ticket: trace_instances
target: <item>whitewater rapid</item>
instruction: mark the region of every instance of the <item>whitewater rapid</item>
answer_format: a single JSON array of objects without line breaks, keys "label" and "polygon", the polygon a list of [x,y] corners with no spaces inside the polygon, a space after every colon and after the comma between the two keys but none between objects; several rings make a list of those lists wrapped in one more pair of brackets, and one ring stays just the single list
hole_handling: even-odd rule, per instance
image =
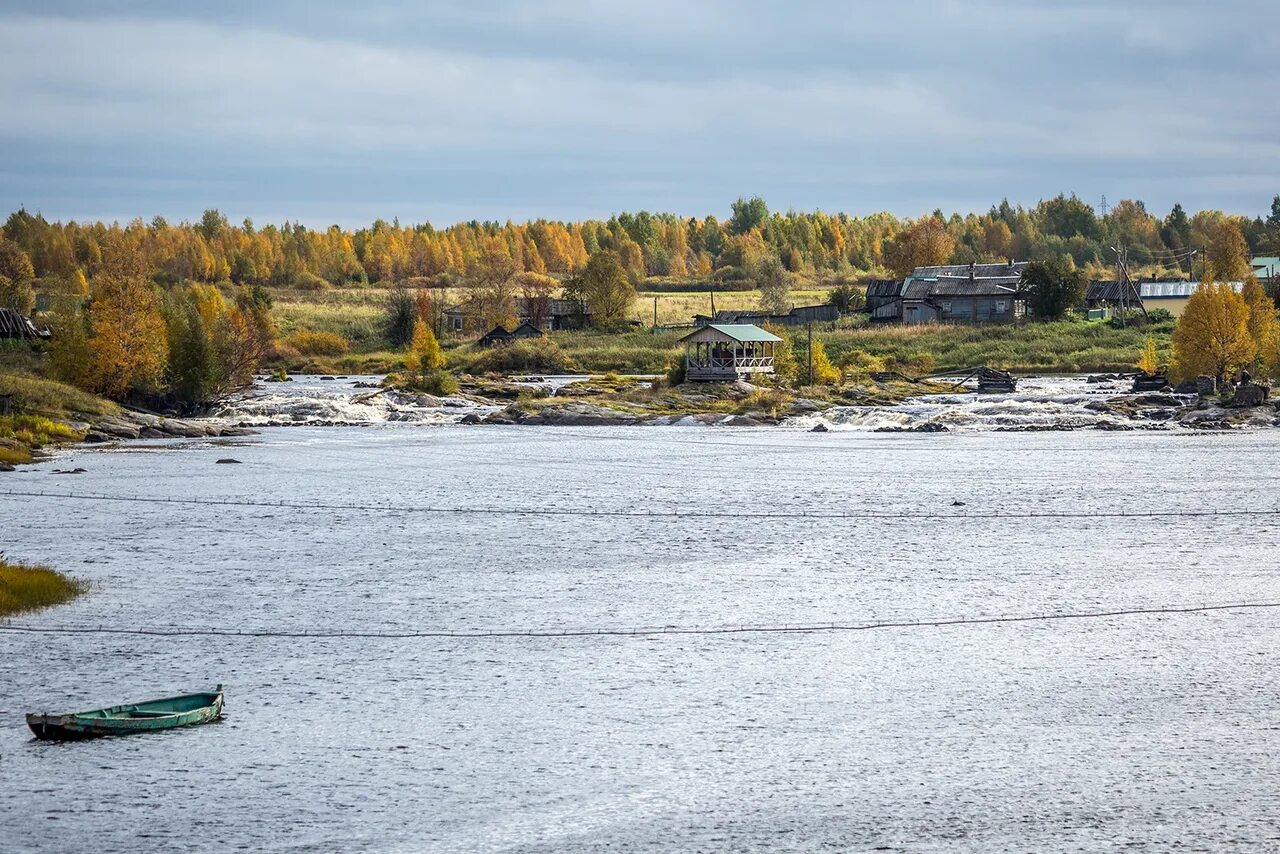
[{"label": "whitewater rapid", "polygon": [[435,397],[423,394],[404,393],[380,387],[382,376],[350,376],[327,378],[316,376],[299,376],[285,382],[259,381],[251,391],[223,403],[211,416],[229,423],[251,427],[274,426],[359,426],[399,423],[434,425],[458,423],[468,415],[485,416],[497,407],[481,405],[465,397]]},{"label": "whitewater rapid", "polygon": [[1039,377],[1019,380],[1019,390],[1013,393],[981,394],[964,389],[952,394],[921,396],[890,406],[836,406],[820,412],[788,419],[783,426],[811,429],[819,425],[834,430],[888,431],[928,429],[954,431],[1114,429],[1172,429],[1167,422],[1168,407],[1153,406],[1138,410],[1133,417],[1108,410],[1104,403],[1127,392],[1127,383],[1115,382],[1090,383],[1086,377]]}]

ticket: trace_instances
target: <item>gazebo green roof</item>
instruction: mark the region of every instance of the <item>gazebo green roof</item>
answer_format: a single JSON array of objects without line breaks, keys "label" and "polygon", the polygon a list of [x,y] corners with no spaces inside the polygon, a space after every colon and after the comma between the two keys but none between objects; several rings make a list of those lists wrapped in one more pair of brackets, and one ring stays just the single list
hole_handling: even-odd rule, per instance
[{"label": "gazebo green roof", "polygon": [[[713,329],[739,342],[781,342],[781,338],[753,324],[709,324],[702,329]],[[700,329],[690,334],[694,335],[701,331]]]}]

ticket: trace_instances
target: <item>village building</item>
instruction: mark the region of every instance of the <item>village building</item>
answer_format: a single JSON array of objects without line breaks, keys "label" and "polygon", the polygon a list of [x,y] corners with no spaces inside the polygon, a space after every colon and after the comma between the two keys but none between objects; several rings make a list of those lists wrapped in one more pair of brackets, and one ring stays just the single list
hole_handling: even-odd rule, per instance
[{"label": "village building", "polygon": [[695,328],[714,324],[733,325],[744,324],[788,326],[802,326],[811,323],[828,323],[838,321],[842,315],[838,307],[833,304],[822,304],[792,308],[787,314],[773,314],[757,310],[744,309],[740,310],[721,310],[712,315],[695,315],[693,319]]},{"label": "village building", "polygon": [[51,332],[47,329],[38,328],[32,320],[11,308],[0,307],[0,340],[6,339],[13,340],[28,340],[47,339],[51,337]]},{"label": "village building", "polygon": [[503,326],[499,325],[485,333],[477,342],[478,346],[485,347],[490,347],[505,344],[513,340],[513,334],[507,330]]},{"label": "village building", "polygon": [[[1199,289],[1201,282],[1174,279],[1145,280],[1132,284],[1126,294],[1125,306],[1129,310],[1150,311],[1158,309],[1168,310],[1175,318],[1183,314],[1191,296]],[[1086,292],[1086,305],[1091,310],[1115,310],[1119,308],[1122,289],[1119,283],[1109,281],[1091,282]],[[1244,283],[1240,281],[1226,283],[1237,293],[1242,292]],[[1138,297],[1137,301],[1132,297],[1135,289]]]},{"label": "village building", "polygon": [[757,326],[749,324],[709,324],[690,333],[681,339],[685,347],[685,380],[693,382],[733,382],[760,374],[771,375],[774,371],[774,348],[782,339]]},{"label": "village building", "polygon": [[1280,284],[1280,256],[1259,256],[1251,259],[1250,265],[1253,275],[1265,284]]},{"label": "village building", "polygon": [[1103,319],[1121,310],[1143,312],[1145,308],[1139,289],[1133,282],[1125,283],[1107,280],[1094,280],[1087,285],[1085,296],[1086,309],[1091,319]]},{"label": "village building", "polygon": [[[520,324],[528,323],[542,331],[552,331],[583,328],[590,324],[592,315],[587,306],[578,301],[559,298],[540,298],[518,297],[514,301],[514,310]],[[482,332],[482,303],[473,298],[444,310],[445,328],[459,337]]]},{"label": "village building", "polygon": [[873,321],[915,324],[935,322],[954,323],[1006,323],[1020,321],[1026,317],[1026,297],[1021,281],[1027,262],[1011,262],[1005,263],[932,266],[916,268],[913,273],[900,281],[878,281],[870,284],[867,293],[867,310]]}]

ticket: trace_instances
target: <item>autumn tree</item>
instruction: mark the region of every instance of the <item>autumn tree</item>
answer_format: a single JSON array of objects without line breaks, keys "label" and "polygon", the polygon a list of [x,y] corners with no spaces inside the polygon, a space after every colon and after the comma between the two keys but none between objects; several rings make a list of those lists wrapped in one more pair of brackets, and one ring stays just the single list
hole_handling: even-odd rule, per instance
[{"label": "autumn tree", "polygon": [[1157,350],[1154,337],[1148,335],[1145,340],[1143,351],[1140,355],[1137,364],[1138,369],[1143,373],[1147,375],[1155,375],[1159,367]]},{"label": "autumn tree", "polygon": [[410,348],[405,360],[408,369],[416,373],[424,373],[441,369],[445,366],[445,358],[442,350],[430,326],[425,322],[419,319],[415,325]]},{"label": "autumn tree", "polygon": [[1267,294],[1255,275],[1249,274],[1246,278],[1241,295],[1248,307],[1249,314],[1247,323],[1250,337],[1255,344],[1256,352],[1255,368],[1270,376],[1280,365],[1275,364],[1274,354],[1277,350],[1277,337],[1280,333],[1278,325],[1275,304]]},{"label": "autumn tree", "polygon": [[617,254],[609,250],[602,250],[592,255],[580,273],[565,283],[564,290],[566,296],[583,304],[595,325],[606,328],[616,327],[625,323],[629,312],[636,298],[636,292]]},{"label": "autumn tree", "polygon": [[88,340],[88,371],[84,377],[90,390],[115,398],[122,398],[131,390],[146,390],[156,387],[161,381],[167,358],[167,341],[165,324],[153,289],[142,276],[141,259],[125,247],[119,239],[114,239],[104,250],[102,269],[90,284],[90,298]]},{"label": "autumn tree", "polygon": [[25,315],[31,312],[35,303],[35,294],[31,284],[35,274],[30,258],[17,243],[0,236],[0,307],[12,308]]},{"label": "autumn tree", "polygon": [[1231,218],[1223,218],[1215,223],[1210,229],[1210,241],[1206,249],[1205,279],[1224,282],[1241,281],[1250,272],[1248,246],[1238,222]]},{"label": "autumn tree", "polygon": [[487,330],[497,326],[512,328],[517,320],[515,303],[516,289],[515,276],[517,271],[513,260],[497,239],[489,242],[483,253],[472,266],[464,283],[473,303],[481,327]]},{"label": "autumn tree", "polygon": [[1205,282],[1191,296],[1173,332],[1174,367],[1178,376],[1183,379],[1203,375],[1213,376],[1219,380],[1250,364],[1254,358],[1257,348],[1249,330],[1249,306],[1244,297],[1234,291],[1229,284]]},{"label": "autumn tree", "polygon": [[898,277],[906,277],[917,267],[947,264],[955,247],[955,243],[942,220],[935,217],[926,217],[904,228],[895,235],[886,253],[886,262],[890,270]]},{"label": "autumn tree", "polygon": [[838,384],[841,379],[841,372],[832,363],[826,353],[824,345],[820,340],[813,339],[808,357],[808,363],[800,367],[802,371],[806,376],[806,381],[811,367],[813,385],[829,385]]},{"label": "autumn tree", "polygon": [[755,263],[753,276],[760,292],[759,303],[761,310],[774,315],[786,314],[790,309],[790,296],[791,292],[790,277],[777,256],[770,253]]}]

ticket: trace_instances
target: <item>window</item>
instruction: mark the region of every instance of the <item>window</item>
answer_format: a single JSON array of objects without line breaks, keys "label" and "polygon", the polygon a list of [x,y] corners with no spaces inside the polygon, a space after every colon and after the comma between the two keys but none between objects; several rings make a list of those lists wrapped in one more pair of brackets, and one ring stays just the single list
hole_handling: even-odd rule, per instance
[{"label": "window", "polygon": [[942,311],[945,313],[950,313],[952,310],[952,301],[942,301]]},{"label": "window", "polygon": [[456,316],[453,319],[453,327],[454,331],[459,332],[462,330],[463,322],[463,318]]},{"label": "window", "polygon": [[1007,311],[1007,301],[1003,300],[996,300],[995,303],[995,311],[998,313],[1002,313]]}]

